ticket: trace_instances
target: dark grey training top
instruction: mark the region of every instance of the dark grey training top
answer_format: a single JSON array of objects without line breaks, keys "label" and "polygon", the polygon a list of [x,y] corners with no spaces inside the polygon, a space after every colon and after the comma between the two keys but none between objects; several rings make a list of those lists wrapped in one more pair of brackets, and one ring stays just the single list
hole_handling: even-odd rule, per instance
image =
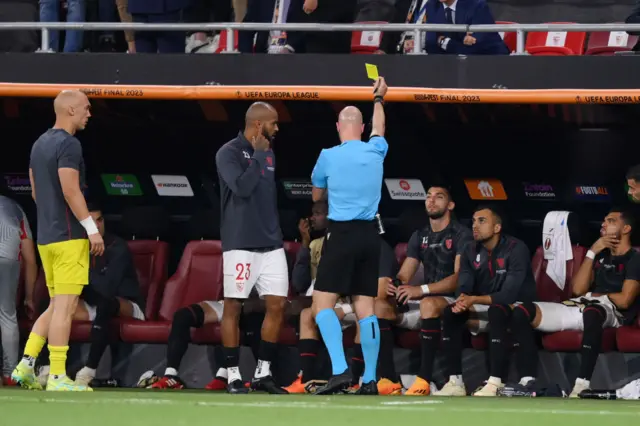
[{"label": "dark grey training top", "polygon": [[216,154],[216,164],[219,178],[221,195],[221,238],[223,251],[276,247],[282,247],[283,243],[277,208],[277,192],[275,180],[275,154],[271,151],[255,151],[241,131],[236,138],[223,145]]},{"label": "dark grey training top", "polygon": [[70,240],[87,238],[86,232],[65,201],[58,173],[59,168],[71,168],[79,171],[79,181],[81,190],[85,187],[85,166],[82,154],[82,148],[78,139],[61,129],[49,129],[35,141],[31,151],[30,166],[34,178],[38,224],[37,243],[41,245]]}]

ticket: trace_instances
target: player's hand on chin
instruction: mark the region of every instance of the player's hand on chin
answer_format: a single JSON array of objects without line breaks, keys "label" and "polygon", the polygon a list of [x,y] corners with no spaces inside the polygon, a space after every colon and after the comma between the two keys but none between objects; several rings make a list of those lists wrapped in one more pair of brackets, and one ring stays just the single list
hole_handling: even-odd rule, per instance
[{"label": "player's hand on chin", "polygon": [[253,145],[254,150],[259,151],[267,151],[270,147],[270,142],[264,135],[260,134],[256,137],[253,137],[251,141],[252,147]]}]

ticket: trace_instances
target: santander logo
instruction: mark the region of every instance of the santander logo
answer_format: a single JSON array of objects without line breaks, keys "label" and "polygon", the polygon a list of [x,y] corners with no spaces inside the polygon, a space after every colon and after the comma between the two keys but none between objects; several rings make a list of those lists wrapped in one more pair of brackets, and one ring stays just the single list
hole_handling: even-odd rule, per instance
[{"label": "santander logo", "polygon": [[405,180],[400,180],[399,183],[400,188],[406,191],[410,190],[411,188],[410,184]]}]

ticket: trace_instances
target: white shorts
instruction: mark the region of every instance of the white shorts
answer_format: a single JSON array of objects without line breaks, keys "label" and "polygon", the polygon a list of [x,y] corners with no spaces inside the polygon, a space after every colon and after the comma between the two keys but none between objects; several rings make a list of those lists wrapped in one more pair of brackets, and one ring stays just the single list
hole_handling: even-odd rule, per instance
[{"label": "white shorts", "polygon": [[287,297],[289,292],[288,266],[284,249],[280,248],[272,251],[262,253],[242,250],[232,250],[223,253],[224,294],[225,298],[247,299],[255,286],[260,298],[267,295]]},{"label": "white shorts", "polygon": [[351,306],[345,303],[337,303],[333,309],[340,309],[344,312],[347,312],[341,322],[342,330],[345,330],[350,327],[356,324],[358,320],[356,315]]},{"label": "white shorts", "polygon": [[[133,307],[133,318],[135,319],[144,321],[145,319],[144,314],[140,308],[136,303],[129,301]],[[96,316],[97,309],[95,306],[89,305],[85,300],[81,300],[85,307],[88,313],[90,321],[94,321]]]},{"label": "white shorts", "polygon": [[[397,327],[410,330],[421,330],[420,300],[412,300],[407,303],[409,307],[409,311],[402,313],[398,315]],[[455,302],[455,298],[451,297],[444,297],[447,303],[451,304]]]},{"label": "white shorts", "polygon": [[[581,298],[575,298],[569,300],[578,303],[572,307],[562,303],[540,302],[533,302],[539,307],[541,314],[541,320],[539,325],[536,329],[543,332],[554,332],[568,330],[583,331],[584,327],[583,320],[583,312],[585,305],[579,303]],[[606,311],[606,318],[602,328],[616,328],[621,326],[620,319],[616,308],[607,296],[599,297],[582,297],[589,300],[598,300],[601,307]]]},{"label": "white shorts", "polygon": [[203,303],[207,304],[216,314],[218,318],[218,322],[222,320],[224,304],[224,301],[204,301]]}]

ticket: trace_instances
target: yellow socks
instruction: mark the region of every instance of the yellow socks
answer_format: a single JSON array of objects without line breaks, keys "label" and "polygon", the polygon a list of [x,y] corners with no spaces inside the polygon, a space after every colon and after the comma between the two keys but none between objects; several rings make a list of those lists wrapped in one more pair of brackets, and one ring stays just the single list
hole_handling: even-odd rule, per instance
[{"label": "yellow socks", "polygon": [[31,332],[25,347],[24,355],[32,358],[36,359],[40,353],[46,342],[46,338],[32,332]]},{"label": "yellow socks", "polygon": [[67,352],[69,348],[68,346],[53,346],[49,345],[48,347],[50,352],[50,375],[57,376],[61,376],[66,375],[66,366]]}]

